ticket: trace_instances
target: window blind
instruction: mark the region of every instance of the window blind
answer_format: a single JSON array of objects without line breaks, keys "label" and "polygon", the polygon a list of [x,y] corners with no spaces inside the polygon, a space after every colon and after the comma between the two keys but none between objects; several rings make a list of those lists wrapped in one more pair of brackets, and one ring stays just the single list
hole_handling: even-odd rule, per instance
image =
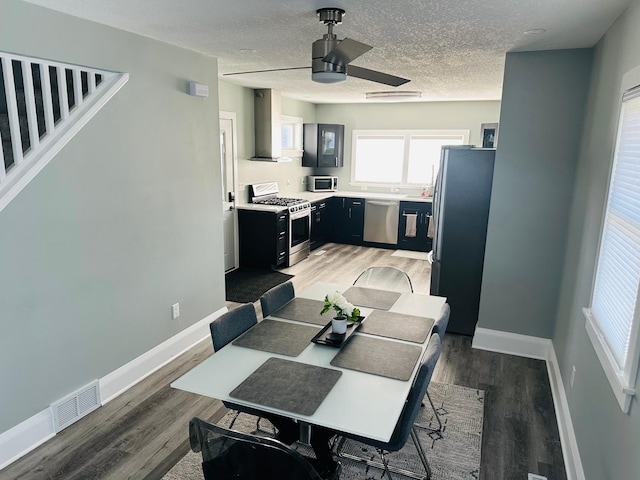
[{"label": "window blind", "polygon": [[638,302],[640,281],[640,87],[624,93],[621,118],[609,192],[592,299],[592,312],[596,323],[618,365],[618,370],[625,370],[628,360],[629,349],[634,322],[639,321],[640,314]]}]

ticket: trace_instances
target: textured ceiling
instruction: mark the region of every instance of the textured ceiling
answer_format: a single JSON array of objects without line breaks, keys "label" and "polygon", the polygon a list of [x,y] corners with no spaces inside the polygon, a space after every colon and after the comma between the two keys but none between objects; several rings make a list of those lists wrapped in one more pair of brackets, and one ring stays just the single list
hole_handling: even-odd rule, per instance
[{"label": "textured ceiling", "polygon": [[[254,88],[275,88],[286,96],[318,103],[364,102],[365,92],[391,90],[395,88],[354,78],[338,84],[325,85],[312,82],[310,69],[223,77],[224,73],[253,70],[311,66],[311,44],[326,32],[326,27],[318,22],[315,12],[318,8],[332,6],[347,10],[343,23],[334,28],[339,39],[347,37],[372,45],[373,49],[354,61],[355,65],[409,78],[410,82],[395,90],[422,91],[422,101],[453,100],[500,100],[505,52],[588,47],[593,46],[628,5],[630,0],[395,0],[179,0],[26,0],[33,3],[217,57],[221,78],[228,82]],[[543,35],[525,35],[524,31],[535,28],[547,29]]]}]

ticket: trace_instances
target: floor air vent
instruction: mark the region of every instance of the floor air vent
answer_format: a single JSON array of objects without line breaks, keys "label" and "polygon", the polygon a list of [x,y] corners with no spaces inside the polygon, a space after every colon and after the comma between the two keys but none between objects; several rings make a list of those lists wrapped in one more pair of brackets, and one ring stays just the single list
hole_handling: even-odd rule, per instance
[{"label": "floor air vent", "polygon": [[54,424],[54,428],[56,433],[60,431],[94,410],[100,406],[100,399],[99,384],[96,380],[64,398],[52,404],[51,408],[53,412]]}]

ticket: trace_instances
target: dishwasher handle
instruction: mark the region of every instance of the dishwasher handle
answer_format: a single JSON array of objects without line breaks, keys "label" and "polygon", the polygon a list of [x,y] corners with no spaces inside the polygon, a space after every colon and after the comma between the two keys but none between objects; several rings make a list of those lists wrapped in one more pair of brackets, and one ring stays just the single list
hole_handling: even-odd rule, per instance
[{"label": "dishwasher handle", "polygon": [[389,201],[387,202],[383,201],[367,200],[366,203],[369,204],[379,206],[394,206],[399,205],[399,201]]}]

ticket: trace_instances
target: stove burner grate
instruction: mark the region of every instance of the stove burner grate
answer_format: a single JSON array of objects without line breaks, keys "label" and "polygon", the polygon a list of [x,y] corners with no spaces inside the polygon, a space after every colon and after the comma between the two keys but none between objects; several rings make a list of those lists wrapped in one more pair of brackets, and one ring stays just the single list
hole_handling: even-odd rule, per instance
[{"label": "stove burner grate", "polygon": [[264,199],[254,199],[253,202],[254,203],[265,205],[286,206],[286,207],[295,205],[300,204],[306,202],[306,201],[302,199],[282,197],[271,197]]}]

